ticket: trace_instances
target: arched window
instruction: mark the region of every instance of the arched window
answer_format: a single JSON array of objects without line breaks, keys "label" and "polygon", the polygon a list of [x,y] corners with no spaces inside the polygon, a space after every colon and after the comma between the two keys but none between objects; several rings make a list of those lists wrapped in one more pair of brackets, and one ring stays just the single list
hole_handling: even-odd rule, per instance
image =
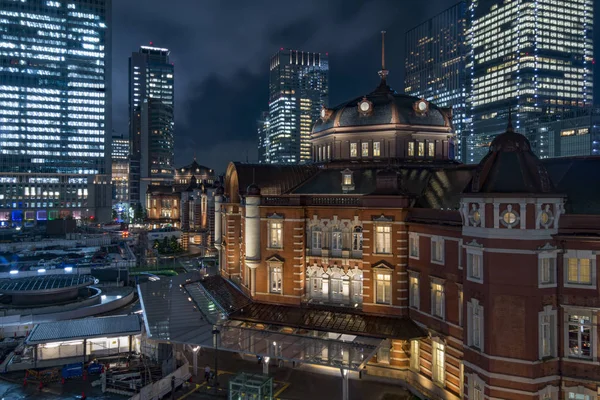
[{"label": "arched window", "polygon": [[363,297],[363,275],[361,270],[355,269],[350,282],[350,298],[352,303],[357,304],[361,304]]},{"label": "arched window", "polygon": [[331,237],[331,248],[332,252],[337,254],[337,253],[341,252],[343,244],[342,237],[342,233],[340,229],[336,227],[332,230]]},{"label": "arched window", "polygon": [[355,253],[362,253],[363,241],[363,231],[362,227],[358,226],[354,228],[352,235],[352,251],[354,255],[358,255]]}]

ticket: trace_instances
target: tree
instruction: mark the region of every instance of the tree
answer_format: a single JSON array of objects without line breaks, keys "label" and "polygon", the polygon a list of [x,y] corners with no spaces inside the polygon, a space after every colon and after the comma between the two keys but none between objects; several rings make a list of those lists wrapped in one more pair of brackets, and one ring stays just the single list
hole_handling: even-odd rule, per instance
[{"label": "tree", "polygon": [[167,237],[165,236],[162,241],[161,246],[159,250],[159,252],[163,253],[167,253],[169,250],[169,241]]},{"label": "tree", "polygon": [[160,246],[160,244],[158,240],[159,239],[155,239],[153,243],[153,249],[154,249],[158,250]]},{"label": "tree", "polygon": [[142,222],[145,218],[146,217],[144,208],[142,206],[140,203],[138,203],[134,211],[134,220],[137,222]]},{"label": "tree", "polygon": [[170,251],[174,253],[178,251],[179,249],[179,244],[176,237],[175,236],[171,236],[170,241]]},{"label": "tree", "polygon": [[113,220],[117,220],[118,218],[118,214],[116,209],[112,209],[112,218]]}]

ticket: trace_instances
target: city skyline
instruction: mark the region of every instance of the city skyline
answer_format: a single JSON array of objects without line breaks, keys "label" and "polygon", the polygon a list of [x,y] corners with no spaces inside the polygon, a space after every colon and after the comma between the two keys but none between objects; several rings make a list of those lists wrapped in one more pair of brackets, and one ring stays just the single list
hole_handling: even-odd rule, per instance
[{"label": "city skyline", "polygon": [[[345,2],[344,11],[340,14],[340,3],[307,2],[300,11],[286,3],[261,2],[239,8],[244,10],[230,15],[220,6],[176,7],[156,1],[132,1],[115,3],[115,34],[123,39],[114,45],[115,100],[114,128],[117,133],[127,132],[127,96],[125,90],[127,82],[127,59],[134,49],[151,41],[157,46],[169,48],[178,71],[176,86],[176,103],[183,105],[177,109],[175,165],[186,164],[196,151],[199,160],[223,173],[227,164],[218,158],[219,152],[227,152],[231,159],[244,160],[257,160],[256,139],[256,121],[268,100],[268,59],[280,47],[330,53],[330,75],[330,104],[334,105],[356,96],[347,83],[350,79],[359,91],[368,93],[377,82],[376,72],[380,67],[380,30],[387,30],[389,84],[399,92],[404,88],[404,33],[408,30],[448,8],[452,4],[445,0],[435,0],[422,7],[415,1]],[[202,38],[209,34],[215,36],[214,42],[206,43]],[[595,42],[600,44],[600,30],[596,30]],[[235,29],[236,25],[245,26],[243,30]],[[174,0],[174,4],[183,4],[182,0]],[[199,30],[198,17],[203,23]],[[152,22],[161,19],[162,25]],[[254,34],[254,40],[248,40]]]}]

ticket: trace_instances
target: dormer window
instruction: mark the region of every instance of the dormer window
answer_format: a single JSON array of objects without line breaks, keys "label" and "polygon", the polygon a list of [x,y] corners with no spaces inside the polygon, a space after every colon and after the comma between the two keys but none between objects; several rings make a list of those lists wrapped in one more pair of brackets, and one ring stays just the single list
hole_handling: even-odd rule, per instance
[{"label": "dormer window", "polygon": [[368,157],[369,155],[369,143],[361,143],[361,153],[362,157]]},{"label": "dormer window", "polygon": [[415,143],[413,142],[409,142],[408,145],[408,156],[410,157],[414,157],[415,153]]},{"label": "dormer window", "polygon": [[348,192],[349,191],[354,190],[353,173],[350,169],[345,169],[342,173],[342,189],[344,193]]},{"label": "dormer window", "polygon": [[357,143],[350,143],[350,157],[357,157],[358,155],[358,148]]}]

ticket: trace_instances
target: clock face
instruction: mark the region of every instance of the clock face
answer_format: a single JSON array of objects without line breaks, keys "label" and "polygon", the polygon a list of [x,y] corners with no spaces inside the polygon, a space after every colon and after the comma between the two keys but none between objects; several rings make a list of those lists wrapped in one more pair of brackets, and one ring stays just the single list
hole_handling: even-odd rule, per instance
[{"label": "clock face", "polygon": [[418,107],[419,111],[424,112],[427,110],[427,103],[425,101],[421,101],[418,103]]},{"label": "clock face", "polygon": [[360,110],[364,112],[365,112],[369,111],[370,107],[370,106],[369,102],[365,101],[364,101],[360,103]]}]

